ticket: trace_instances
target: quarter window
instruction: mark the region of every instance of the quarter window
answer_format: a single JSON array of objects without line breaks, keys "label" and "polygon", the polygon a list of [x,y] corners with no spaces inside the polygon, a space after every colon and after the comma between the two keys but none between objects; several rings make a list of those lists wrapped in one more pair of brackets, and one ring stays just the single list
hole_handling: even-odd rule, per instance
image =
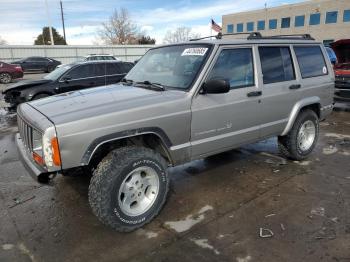
[{"label": "quarter window", "polygon": [[227,33],[233,33],[233,24],[228,24],[227,27]]},{"label": "quarter window", "polygon": [[243,32],[243,23],[239,23],[238,25],[237,23],[237,32]]},{"label": "quarter window", "polygon": [[333,23],[337,23],[337,19],[338,13],[337,11],[332,11],[334,12],[327,12],[326,14],[326,18],[325,23],[328,24]]},{"label": "quarter window", "polygon": [[258,21],[257,29],[260,30],[265,30],[265,22],[263,19],[262,21]]},{"label": "quarter window", "polygon": [[247,25],[247,31],[253,31],[254,29],[254,22],[248,22]]},{"label": "quarter window", "polygon": [[290,28],[290,17],[285,17],[287,18],[282,18],[281,23],[281,28]]},{"label": "quarter window", "polygon": [[224,79],[229,81],[231,89],[246,87],[254,85],[254,74],[253,65],[252,50],[249,48],[240,48],[238,49],[227,49],[222,51],[219,56],[213,68],[208,77],[209,80],[214,79]]},{"label": "quarter window", "polygon": [[320,47],[318,46],[295,46],[294,49],[298,62],[302,77],[305,78],[315,77],[325,75],[329,74],[328,73],[328,72],[323,55],[323,54]]},{"label": "quarter window", "polygon": [[273,19],[269,20],[269,29],[276,29],[277,27],[277,19]]},{"label": "quarter window", "polygon": [[259,51],[260,57],[263,76],[263,80],[264,84],[294,80],[295,78],[295,74],[292,60],[290,51],[288,47],[259,47]]},{"label": "quarter window", "polygon": [[295,19],[295,27],[303,27],[305,23],[305,16],[303,15],[299,16],[296,16]]},{"label": "quarter window", "polygon": [[343,22],[350,22],[350,10],[344,10],[343,18]]},{"label": "quarter window", "polygon": [[310,17],[309,25],[319,25],[320,23],[320,13],[315,13],[317,14],[311,14]]}]

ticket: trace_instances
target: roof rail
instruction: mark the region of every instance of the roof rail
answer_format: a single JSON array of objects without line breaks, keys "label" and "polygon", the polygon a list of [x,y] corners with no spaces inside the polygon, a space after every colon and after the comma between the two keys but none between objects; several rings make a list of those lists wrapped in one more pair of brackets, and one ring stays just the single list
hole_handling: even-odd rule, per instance
[{"label": "roof rail", "polygon": [[189,41],[196,41],[215,37],[217,39],[222,39],[223,36],[245,35],[248,35],[247,40],[267,39],[294,40],[301,40],[299,39],[306,40],[316,40],[309,34],[300,34],[282,35],[264,36],[259,32],[252,32],[232,33],[226,33],[224,34],[220,32],[216,35],[203,37],[194,39],[190,39]]}]

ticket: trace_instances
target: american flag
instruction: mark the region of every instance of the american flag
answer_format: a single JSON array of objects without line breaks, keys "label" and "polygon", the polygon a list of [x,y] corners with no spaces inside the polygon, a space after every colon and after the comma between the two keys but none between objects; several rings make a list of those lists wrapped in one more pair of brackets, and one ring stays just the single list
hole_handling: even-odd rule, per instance
[{"label": "american flag", "polygon": [[219,33],[219,31],[220,33],[222,29],[212,18],[211,21],[211,26],[212,30],[213,30]]}]

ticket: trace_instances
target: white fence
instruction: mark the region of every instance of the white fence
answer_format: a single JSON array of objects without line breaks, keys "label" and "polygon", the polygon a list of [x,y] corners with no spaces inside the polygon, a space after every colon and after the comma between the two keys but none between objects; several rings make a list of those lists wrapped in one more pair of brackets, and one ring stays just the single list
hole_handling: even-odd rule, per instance
[{"label": "white fence", "polygon": [[92,46],[32,46],[6,45],[4,46],[0,46],[0,61],[6,62],[10,62],[21,59],[26,57],[35,56],[39,56],[50,57],[60,61],[64,64],[69,63],[75,61],[80,58],[89,54],[111,54],[120,59],[124,61],[132,62],[141,57],[149,48],[153,47],[153,45],[122,45],[100,46],[96,45]]}]

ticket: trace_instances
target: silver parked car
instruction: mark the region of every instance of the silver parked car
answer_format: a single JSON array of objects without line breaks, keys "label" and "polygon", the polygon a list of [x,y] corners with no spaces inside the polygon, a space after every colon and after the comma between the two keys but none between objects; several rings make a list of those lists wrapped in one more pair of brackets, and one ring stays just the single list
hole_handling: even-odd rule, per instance
[{"label": "silver parked car", "polygon": [[89,191],[89,200],[93,213],[105,224],[119,231],[131,231],[151,221],[160,211],[165,202],[169,187],[168,167],[209,156],[277,135],[281,152],[288,158],[298,160],[304,159],[314,150],[319,134],[319,122],[331,113],[333,105],[334,83],[334,74],[324,46],[308,36],[296,37],[263,37],[255,32],[246,39],[231,39],[201,40],[157,47],[149,50],[119,84],[66,93],[22,104],[18,108],[19,133],[16,139],[22,161],[32,176],[44,183],[57,174],[67,174],[71,170],[83,167],[93,170]]}]

